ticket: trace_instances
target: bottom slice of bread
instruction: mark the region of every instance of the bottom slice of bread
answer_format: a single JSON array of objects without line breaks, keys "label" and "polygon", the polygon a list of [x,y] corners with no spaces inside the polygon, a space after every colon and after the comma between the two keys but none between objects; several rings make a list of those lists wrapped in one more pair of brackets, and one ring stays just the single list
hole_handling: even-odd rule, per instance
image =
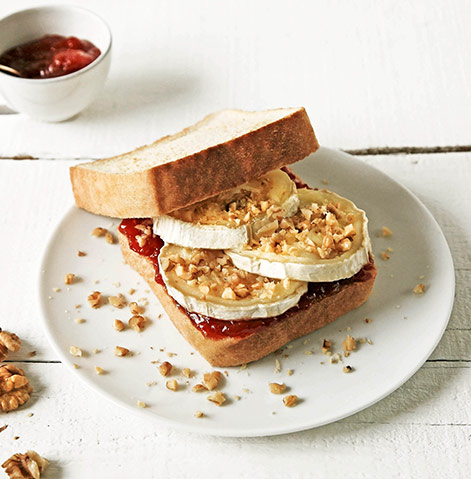
[{"label": "bottom slice of bread", "polygon": [[335,288],[328,292],[319,299],[306,302],[304,307],[295,307],[273,320],[265,320],[261,326],[242,336],[227,336],[215,338],[206,335],[193,321],[190,314],[178,305],[168,294],[165,287],[155,281],[155,267],[148,258],[131,250],[126,236],[119,232],[119,240],[125,261],[143,277],[159,300],[177,329],[194,348],[213,366],[219,367],[234,366],[258,360],[275,351],[290,341],[319,329],[364,303],[371,293],[377,272],[373,260],[366,266],[367,272],[361,272],[351,279],[338,282]]}]

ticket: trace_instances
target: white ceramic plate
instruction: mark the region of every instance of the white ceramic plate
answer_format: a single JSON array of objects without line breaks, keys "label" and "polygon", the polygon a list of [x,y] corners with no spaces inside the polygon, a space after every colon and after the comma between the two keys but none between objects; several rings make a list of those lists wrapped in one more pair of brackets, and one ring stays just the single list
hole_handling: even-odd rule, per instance
[{"label": "white ceramic plate", "polygon": [[[40,299],[47,335],[63,362],[90,387],[116,403],[140,414],[189,431],[225,436],[264,436],[299,431],[336,421],[366,408],[394,391],[416,372],[438,344],[450,316],[454,293],[454,270],[448,245],[434,218],[414,195],[383,173],[345,153],[323,148],[309,158],[295,165],[295,171],[312,186],[326,187],[352,200],[368,214],[373,247],[379,272],[373,292],[367,303],[324,328],[292,343],[283,352],[290,357],[271,355],[245,368],[229,368],[222,389],[229,401],[220,408],[206,400],[207,394],[190,392],[203,373],[213,369],[181,338],[140,276],[123,263],[118,245],[110,245],[102,238],[92,237],[90,233],[98,225],[114,231],[118,222],[74,208],[65,216],[52,236],[44,257],[40,278]],[[148,297],[145,314],[152,322],[142,334],[129,329],[119,333],[112,328],[113,319],[119,318],[126,322],[131,316],[128,309],[119,310],[107,304],[96,310],[89,307],[86,296],[97,289],[107,296],[122,292],[129,301]],[[333,352],[339,351],[346,334],[359,338],[369,338],[373,344],[363,343],[341,364],[331,364],[321,350],[322,340],[327,338],[334,342]],[[181,386],[178,392],[169,391],[158,371],[157,360],[168,360],[178,368],[190,368],[197,376],[188,380],[179,374],[174,375]],[[287,394],[296,394],[301,402],[294,408],[284,407],[281,396],[270,394],[268,386],[269,382],[284,382],[289,388]],[[135,354],[131,357],[114,357],[115,345],[127,347]],[[77,359],[69,354],[70,345],[78,346],[88,354]],[[79,279],[69,287],[63,284],[64,274],[74,272]],[[377,232],[386,224],[394,234],[389,238],[378,237]],[[417,283],[425,283],[427,290],[422,296],[411,292]],[[391,247],[390,261],[380,260],[380,252]],[[342,367],[347,364],[355,368],[353,373],[343,374]],[[107,374],[98,376],[94,366],[102,367]],[[281,372],[275,372],[275,359],[281,362]],[[194,411],[203,411],[206,417],[194,418]],[[73,321],[79,316],[87,321],[80,325]],[[138,399],[149,406],[143,409],[137,407]],[[87,252],[86,256],[78,257],[77,250]],[[132,296],[127,293],[131,287],[137,290]],[[73,363],[81,367],[74,370]],[[176,354],[169,358],[167,352]]]}]

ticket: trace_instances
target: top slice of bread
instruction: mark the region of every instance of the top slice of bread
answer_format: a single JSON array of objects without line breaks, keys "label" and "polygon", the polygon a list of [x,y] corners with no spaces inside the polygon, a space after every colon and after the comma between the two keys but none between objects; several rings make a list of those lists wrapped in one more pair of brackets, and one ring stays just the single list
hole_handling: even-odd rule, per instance
[{"label": "top slice of bread", "polygon": [[162,138],[154,143],[116,157],[86,163],[71,167],[70,173],[76,205],[96,214],[121,218],[155,217],[216,195],[224,191],[238,186],[267,172],[303,159],[318,148],[318,143],[306,112],[303,108],[289,108],[255,112],[228,110],[215,113],[176,134]]}]

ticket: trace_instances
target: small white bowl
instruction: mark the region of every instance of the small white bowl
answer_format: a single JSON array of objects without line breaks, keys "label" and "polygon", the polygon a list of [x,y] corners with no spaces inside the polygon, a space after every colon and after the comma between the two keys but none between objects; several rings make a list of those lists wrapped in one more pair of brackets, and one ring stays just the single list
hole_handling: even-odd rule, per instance
[{"label": "small white bowl", "polygon": [[87,107],[96,97],[103,87],[110,65],[112,39],[110,29],[102,19],[91,11],[75,6],[47,6],[28,9],[15,13],[0,20],[0,53],[20,44],[34,40],[48,34],[58,34],[66,36],[73,36],[90,41],[101,50],[101,54],[92,63],[77,71],[63,76],[45,79],[26,79],[12,76],[0,71],[0,90],[5,100],[12,109],[26,114],[35,119],[52,122],[62,121],[72,117]]}]

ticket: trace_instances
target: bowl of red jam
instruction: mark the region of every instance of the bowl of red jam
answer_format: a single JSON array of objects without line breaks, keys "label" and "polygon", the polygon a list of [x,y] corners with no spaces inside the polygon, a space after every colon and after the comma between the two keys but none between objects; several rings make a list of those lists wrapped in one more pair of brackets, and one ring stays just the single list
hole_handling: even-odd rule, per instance
[{"label": "bowl of red jam", "polygon": [[110,67],[112,38],[109,27],[98,15],[80,6],[57,6],[39,7],[17,12],[0,20],[0,64],[10,68],[19,73],[14,75],[6,71],[0,71],[0,91],[5,101],[12,109],[43,121],[63,121],[76,115],[92,103],[102,90]]}]

